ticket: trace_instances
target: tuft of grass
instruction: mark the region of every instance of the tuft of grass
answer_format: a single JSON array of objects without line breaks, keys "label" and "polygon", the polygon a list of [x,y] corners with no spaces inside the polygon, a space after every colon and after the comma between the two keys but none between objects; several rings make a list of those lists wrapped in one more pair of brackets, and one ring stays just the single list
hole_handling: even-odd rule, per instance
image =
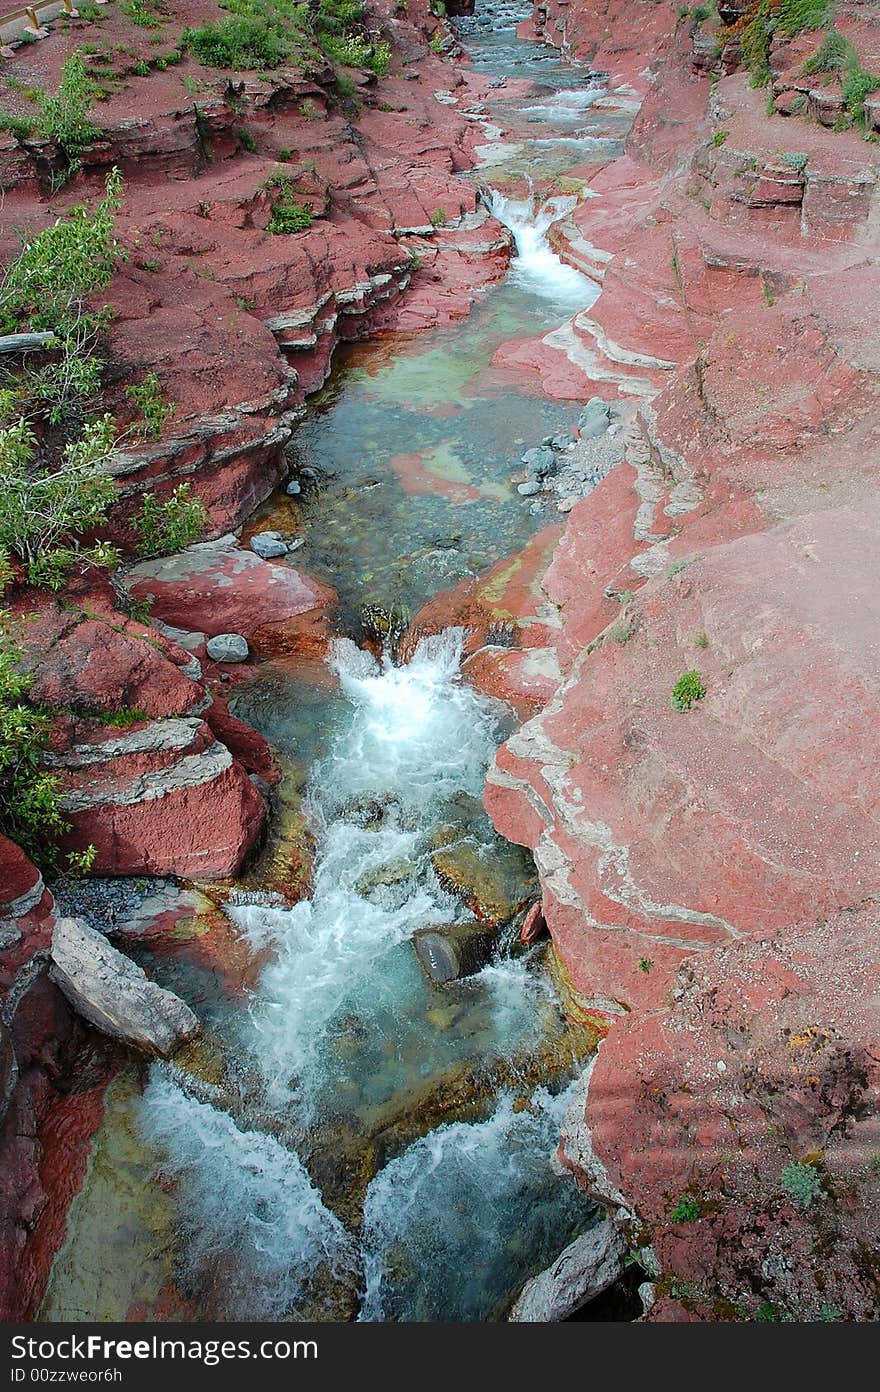
[{"label": "tuft of grass", "polygon": [[694,637],[694,645],[700,648],[707,648],[709,642],[707,634],[701,630],[696,633]]},{"label": "tuft of grass", "polygon": [[148,713],[142,708],[126,708],[113,712],[101,715],[100,719],[103,724],[116,729],[126,729],[136,724],[142,723],[150,719]]}]

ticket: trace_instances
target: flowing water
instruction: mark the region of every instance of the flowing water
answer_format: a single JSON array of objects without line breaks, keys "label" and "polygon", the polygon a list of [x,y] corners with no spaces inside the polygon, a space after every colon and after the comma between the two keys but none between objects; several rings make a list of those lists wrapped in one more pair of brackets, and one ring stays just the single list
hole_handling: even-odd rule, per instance
[{"label": "flowing water", "polygon": [[[139,957],[157,978],[192,1002],[205,1024],[205,1039],[169,1065],[122,1074],[107,1093],[106,1118],[42,1309],[44,1318],[359,1318],[363,1320],[499,1319],[524,1280],[593,1220],[593,1211],[550,1166],[567,1097],[585,1042],[564,1023],[540,953],[519,951],[504,934],[483,969],[438,990],[429,984],[412,947],[418,929],[478,929],[463,883],[511,923],[537,892],[529,859],[496,836],[479,802],[486,767],[513,720],[506,708],[471,689],[459,674],[463,635],[455,628],[421,641],[403,665],[338,638],[325,677],[309,678],[279,661],[259,666],[232,704],[297,765],[316,856],[310,894],[290,908],[272,894],[231,895],[225,907],[229,963],[199,951],[199,942],[141,945]],[[517,251],[505,283],[481,295],[470,317],[446,330],[341,349],[331,378],[296,435],[292,463],[310,468],[317,484],[295,500],[280,492],[252,519],[252,531],[279,517],[304,540],[292,561],[329,580],[341,595],[343,632],[364,603],[411,608],[521,547],[550,517],[518,495],[510,480],[523,449],[572,426],[578,406],[550,401],[491,364],[500,343],[546,331],[592,302],[598,289],[554,255],[547,234],[588,192],[589,172],[617,149],[622,118],[595,110],[602,83],[514,33],[527,8],[504,2],[458,25],[471,60],[498,84],[484,111],[471,113],[486,132],[478,178],[494,213],[513,233]]]}]

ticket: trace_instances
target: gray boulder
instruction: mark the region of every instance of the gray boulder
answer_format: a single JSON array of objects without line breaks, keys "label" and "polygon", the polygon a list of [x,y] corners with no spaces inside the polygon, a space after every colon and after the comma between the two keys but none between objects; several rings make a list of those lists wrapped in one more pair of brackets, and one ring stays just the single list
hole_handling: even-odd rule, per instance
[{"label": "gray boulder", "polygon": [[531,480],[518,484],[518,493],[525,497],[529,497],[534,496],[541,492],[541,484],[536,480]]},{"label": "gray boulder", "polygon": [[260,557],[267,560],[286,555],[289,548],[286,543],[281,540],[278,532],[267,531],[253,535],[250,540],[250,547]]},{"label": "gray boulder", "polygon": [[249,653],[249,647],[247,641],[242,635],[231,633],[225,633],[214,636],[207,641],[206,648],[207,656],[213,661],[223,663],[239,663],[247,660]]},{"label": "gray boulder", "polygon": [[78,919],[60,918],[54,923],[50,975],[76,1011],[99,1030],[149,1054],[167,1058],[181,1045],[196,1035],[201,1027],[198,1019],[180,998],[149,980],[141,967],[110,945],[105,937]]},{"label": "gray boulder", "polygon": [[600,398],[592,398],[582,410],[578,419],[578,427],[581,439],[591,439],[600,437],[607,431],[611,418],[611,405]]},{"label": "gray boulder", "polygon": [[606,1219],[571,1243],[550,1266],[527,1282],[513,1306],[508,1318],[510,1322],[560,1322],[613,1285],[623,1274],[627,1247],[622,1235],[610,1220]]}]

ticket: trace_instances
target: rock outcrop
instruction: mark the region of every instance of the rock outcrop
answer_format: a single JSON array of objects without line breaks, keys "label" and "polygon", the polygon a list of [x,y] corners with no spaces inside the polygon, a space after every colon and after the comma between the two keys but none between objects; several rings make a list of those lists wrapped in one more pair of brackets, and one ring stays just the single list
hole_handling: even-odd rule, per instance
[{"label": "rock outcrop", "polygon": [[590,1301],[610,1288],[623,1275],[627,1246],[621,1231],[607,1218],[569,1244],[550,1266],[527,1282],[514,1304],[508,1317],[511,1322],[554,1323],[564,1321]]},{"label": "rock outcrop", "polygon": [[179,997],[150,981],[139,966],[113,947],[102,935],[78,919],[58,918],[55,922],[52,937],[50,976],[79,1015],[103,1032],[145,1053],[166,1058],[196,1034],[200,1027],[198,1019]]},{"label": "rock outcrop", "polygon": [[[562,332],[502,348],[500,359],[535,372],[552,395],[628,400],[617,467],[572,513],[530,611],[553,614],[541,631],[516,618],[519,642],[562,673],[549,700],[499,751],[484,798],[501,833],[533,849],[562,986],[572,1013],[606,1034],[583,1098],[568,1120],[561,1158],[623,1228],[651,1278],[646,1319],[877,1319],[879,1283],[871,1239],[878,1033],[873,991],[880,860],[873,764],[865,733],[875,727],[879,689],[874,594],[878,513],[877,162],[858,127],[784,95],[820,41],[813,33],[770,45],[774,115],[742,69],[739,50],[662,5],[643,6],[644,34],[613,0],[596,8],[550,1],[535,12],[544,34],[599,66],[639,108],[626,153],[590,182],[594,193],[556,233],[560,253],[603,284],[599,300]],[[879,51],[876,16],[844,4],[837,20],[869,68]],[[684,674],[695,673],[692,703],[670,700]]]}]

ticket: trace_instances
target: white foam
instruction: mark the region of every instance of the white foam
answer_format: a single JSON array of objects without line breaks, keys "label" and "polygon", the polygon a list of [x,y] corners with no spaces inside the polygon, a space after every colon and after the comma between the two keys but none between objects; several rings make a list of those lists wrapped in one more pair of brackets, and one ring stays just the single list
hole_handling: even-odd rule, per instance
[{"label": "white foam", "polygon": [[193,1097],[176,1083],[173,1071],[154,1063],[140,1109],[140,1129],[147,1140],[166,1154],[162,1168],[177,1184],[179,1218],[186,1237],[184,1277],[203,1281],[209,1273],[213,1296],[220,1301],[219,1317],[243,1319],[280,1317],[292,1311],[309,1278],[326,1262],[337,1275],[357,1270],[356,1247],[338,1218],[327,1209],[298,1157],[266,1133],[240,1130],[227,1112]]},{"label": "white foam", "polygon": [[572,211],[579,201],[573,196],[552,197],[538,207],[534,194],[525,199],[513,199],[493,189],[490,193],[489,206],[495,217],[511,230],[518,252],[511,265],[510,280],[521,288],[551,301],[569,315],[594,303],[600,288],[572,267],[565,264],[553,250],[547,236],[549,228]]}]

